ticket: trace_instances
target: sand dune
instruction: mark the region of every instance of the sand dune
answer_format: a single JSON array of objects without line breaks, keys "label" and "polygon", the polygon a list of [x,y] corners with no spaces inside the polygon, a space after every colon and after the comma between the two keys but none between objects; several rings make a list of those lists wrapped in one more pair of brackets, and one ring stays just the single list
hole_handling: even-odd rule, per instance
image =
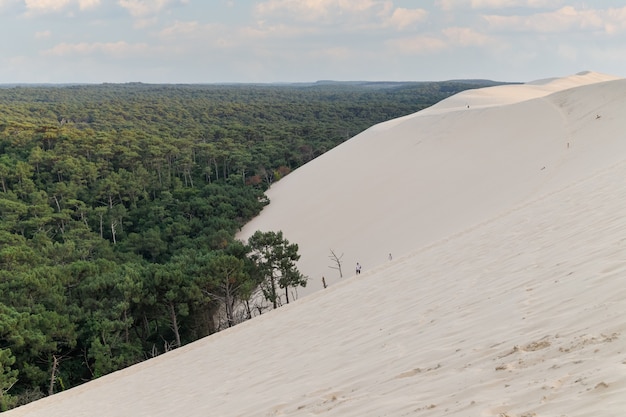
[{"label": "sand dune", "polygon": [[256,230],[282,230],[287,238],[300,245],[302,256],[299,269],[311,278],[309,288],[300,291],[303,295],[320,289],[322,275],[331,284],[340,278],[329,257],[331,249],[344,256],[344,271],[351,275],[357,262],[370,269],[387,261],[388,255],[403,256],[422,246],[455,233],[545,193],[556,190],[624,157],[625,143],[618,135],[626,81],[592,72],[536,84],[501,86],[463,92],[421,112],[375,126],[308,164],[274,185],[267,193],[272,202],[259,217],[248,224],[239,236],[244,239]]},{"label": "sand dune", "polygon": [[[242,232],[259,229],[281,230],[302,248],[301,269],[315,280],[323,274],[332,280],[327,255],[329,247],[345,253],[347,276],[291,304],[157,358],[7,413],[11,416],[316,416],[492,416],[496,417],[589,416],[621,416],[626,409],[626,286],[622,285],[626,272],[626,81],[594,72],[561,79],[464,93],[420,113],[376,126],[286,177],[269,191],[272,204]],[[352,276],[352,263],[359,259],[366,268],[359,277]],[[539,86],[545,90],[541,95],[530,92]]]}]

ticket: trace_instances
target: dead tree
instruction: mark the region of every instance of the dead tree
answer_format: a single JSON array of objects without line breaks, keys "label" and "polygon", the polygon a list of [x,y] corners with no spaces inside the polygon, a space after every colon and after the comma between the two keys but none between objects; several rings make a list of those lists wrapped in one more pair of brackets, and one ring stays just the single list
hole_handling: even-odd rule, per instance
[{"label": "dead tree", "polygon": [[344,255],[343,253],[339,256],[333,251],[335,250],[330,249],[331,256],[329,254],[329,258],[333,261],[335,265],[331,266],[329,266],[329,268],[338,270],[341,278],[343,277],[341,268],[342,266],[342,260],[341,260]]}]

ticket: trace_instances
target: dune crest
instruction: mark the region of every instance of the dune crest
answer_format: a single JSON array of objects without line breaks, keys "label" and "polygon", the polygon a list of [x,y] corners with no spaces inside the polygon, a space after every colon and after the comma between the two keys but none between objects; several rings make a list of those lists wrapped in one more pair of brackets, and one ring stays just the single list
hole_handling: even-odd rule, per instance
[{"label": "dune crest", "polygon": [[[626,324],[622,318],[626,307],[626,185],[626,117],[626,81],[587,73],[568,80],[554,80],[540,85],[556,90],[534,98],[476,108],[421,112],[368,130],[285,177],[268,192],[273,203],[243,231],[242,237],[256,229],[283,230],[288,239],[301,245],[301,270],[310,275],[312,288],[323,273],[332,284],[293,303],[156,358],[6,413],[8,417],[245,416],[395,416],[576,417],[621,415],[626,408]],[[332,280],[328,256],[329,247],[345,255],[345,278]],[[357,278],[350,262],[359,260],[365,267]],[[477,96],[497,97],[503,92],[475,92]]]},{"label": "dune crest", "polygon": [[517,103],[523,101],[541,97],[560,91],[585,85],[617,80],[620,77],[588,71],[584,71],[574,75],[560,78],[553,78],[529,82],[524,84],[506,85],[473,90],[467,90],[440,102],[430,108],[425,110],[426,113],[445,110],[482,107],[498,106]]}]

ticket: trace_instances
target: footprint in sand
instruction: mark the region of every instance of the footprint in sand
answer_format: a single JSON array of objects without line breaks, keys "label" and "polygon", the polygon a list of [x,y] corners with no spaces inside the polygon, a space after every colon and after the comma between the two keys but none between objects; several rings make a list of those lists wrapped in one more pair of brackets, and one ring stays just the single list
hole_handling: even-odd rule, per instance
[{"label": "footprint in sand", "polygon": [[532,342],[520,349],[527,352],[531,352],[547,348],[551,345],[550,341],[543,339],[541,340]]},{"label": "footprint in sand", "polygon": [[417,368],[401,373],[394,377],[394,379],[397,379],[411,377],[423,372],[428,372],[436,370],[442,367],[441,363],[437,365],[426,369]]},{"label": "footprint in sand", "polygon": [[415,368],[415,369],[398,374],[395,378],[395,379],[399,379],[404,378],[415,376],[415,375],[420,373],[423,371],[419,368]]},{"label": "footprint in sand", "polygon": [[610,385],[604,382],[600,382],[593,388],[596,390],[603,390],[608,388],[609,386]]}]

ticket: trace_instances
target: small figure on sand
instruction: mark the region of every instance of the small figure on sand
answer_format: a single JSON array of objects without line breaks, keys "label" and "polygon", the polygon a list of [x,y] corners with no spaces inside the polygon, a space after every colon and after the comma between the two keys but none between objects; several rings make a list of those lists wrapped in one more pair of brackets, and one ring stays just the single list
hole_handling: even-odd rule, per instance
[{"label": "small figure on sand", "polygon": [[359,262],[357,262],[356,265],[356,274],[359,275],[361,271],[361,266]]},{"label": "small figure on sand", "polygon": [[391,253],[389,253],[388,257],[389,261],[392,261],[393,258]]}]

